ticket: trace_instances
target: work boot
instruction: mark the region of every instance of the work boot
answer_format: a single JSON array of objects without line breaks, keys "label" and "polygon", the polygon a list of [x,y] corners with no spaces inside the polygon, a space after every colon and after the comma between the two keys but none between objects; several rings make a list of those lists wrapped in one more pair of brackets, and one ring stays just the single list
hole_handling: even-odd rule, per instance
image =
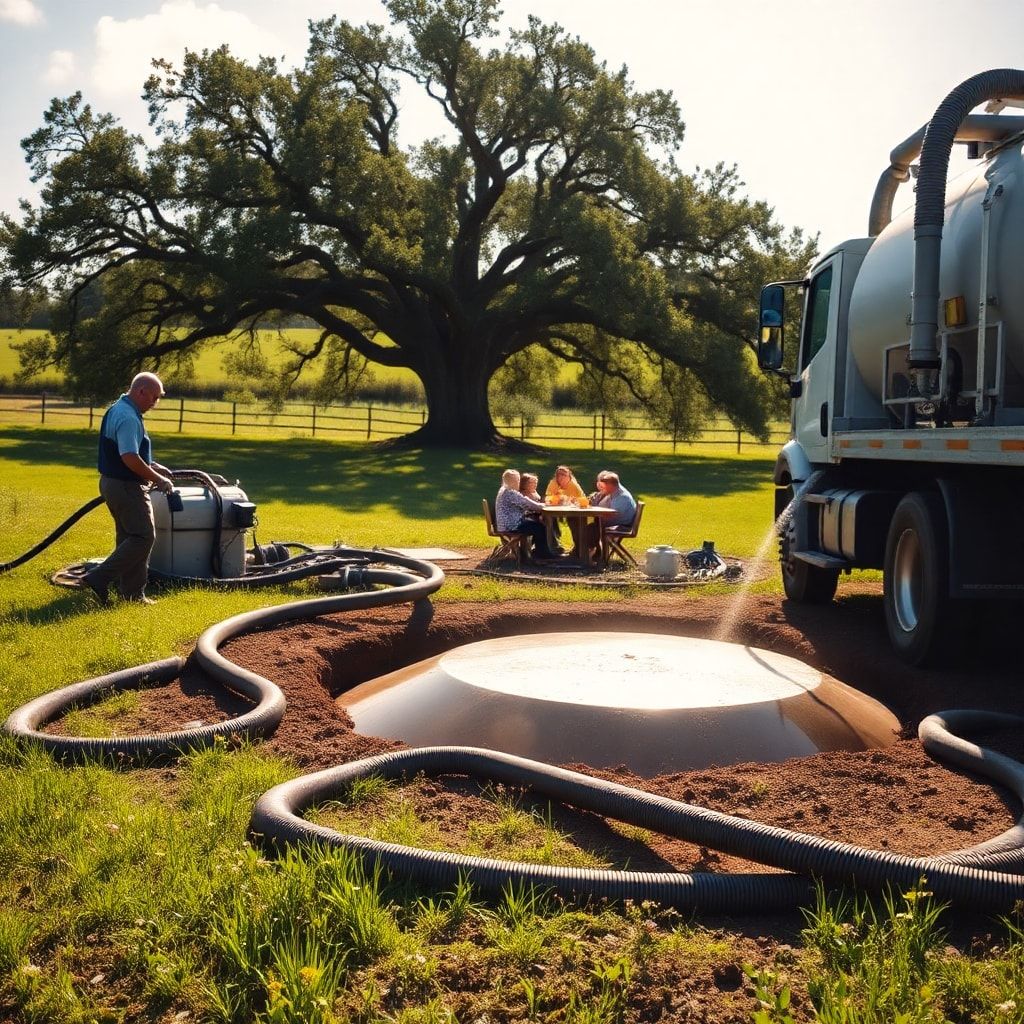
[{"label": "work boot", "polygon": [[91,574],[87,574],[82,577],[80,587],[92,593],[101,606],[106,606],[109,602],[108,585],[100,585],[90,578]]}]

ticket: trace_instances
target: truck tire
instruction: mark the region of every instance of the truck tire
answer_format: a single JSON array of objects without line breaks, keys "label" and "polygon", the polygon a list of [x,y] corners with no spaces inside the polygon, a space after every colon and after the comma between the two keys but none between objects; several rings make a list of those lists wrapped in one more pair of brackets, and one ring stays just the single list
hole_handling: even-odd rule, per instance
[{"label": "truck tire", "polygon": [[812,604],[823,604],[831,602],[835,594],[839,576],[839,570],[821,568],[795,558],[791,554],[795,541],[794,515],[791,515],[780,537],[780,567],[785,593],[788,598],[799,603]]},{"label": "truck tire", "polygon": [[912,491],[899,502],[891,521],[887,538],[884,567],[884,605],[887,628],[892,646],[902,660],[913,665],[932,664],[949,656],[954,650],[957,633],[951,620],[948,590],[948,542],[945,510],[939,495]]}]

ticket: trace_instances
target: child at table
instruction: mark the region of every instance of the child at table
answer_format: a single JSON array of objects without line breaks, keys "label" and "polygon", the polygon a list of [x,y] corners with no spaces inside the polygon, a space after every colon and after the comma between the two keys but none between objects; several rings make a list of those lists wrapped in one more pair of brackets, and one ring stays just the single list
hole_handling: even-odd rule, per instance
[{"label": "child at table", "polygon": [[522,473],[520,481],[520,493],[537,502],[543,502],[543,500],[538,492],[537,487],[539,482],[539,478],[536,474],[528,473]]}]

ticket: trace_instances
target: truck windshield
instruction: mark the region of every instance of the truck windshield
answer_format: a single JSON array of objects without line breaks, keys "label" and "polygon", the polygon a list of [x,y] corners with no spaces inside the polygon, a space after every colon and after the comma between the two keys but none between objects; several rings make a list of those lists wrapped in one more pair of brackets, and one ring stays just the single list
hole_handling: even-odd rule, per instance
[{"label": "truck windshield", "polygon": [[803,336],[801,367],[806,367],[825,343],[827,334],[830,298],[833,270],[830,264],[813,278],[810,285]]}]

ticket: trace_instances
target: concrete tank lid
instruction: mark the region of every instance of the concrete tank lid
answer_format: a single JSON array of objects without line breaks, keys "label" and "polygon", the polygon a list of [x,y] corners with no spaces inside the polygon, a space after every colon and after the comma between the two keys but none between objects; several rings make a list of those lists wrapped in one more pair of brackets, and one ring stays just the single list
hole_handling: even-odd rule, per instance
[{"label": "concrete tank lid", "polygon": [[880,703],[790,656],[746,646],[682,636],[618,632],[563,632],[493,638],[457,648],[360,685],[338,696],[337,703],[351,718],[356,732],[403,741],[411,745],[462,745],[487,747],[557,764],[622,765],[642,776],[741,762],[774,762],[827,750],[861,750],[894,742],[899,721]]}]

